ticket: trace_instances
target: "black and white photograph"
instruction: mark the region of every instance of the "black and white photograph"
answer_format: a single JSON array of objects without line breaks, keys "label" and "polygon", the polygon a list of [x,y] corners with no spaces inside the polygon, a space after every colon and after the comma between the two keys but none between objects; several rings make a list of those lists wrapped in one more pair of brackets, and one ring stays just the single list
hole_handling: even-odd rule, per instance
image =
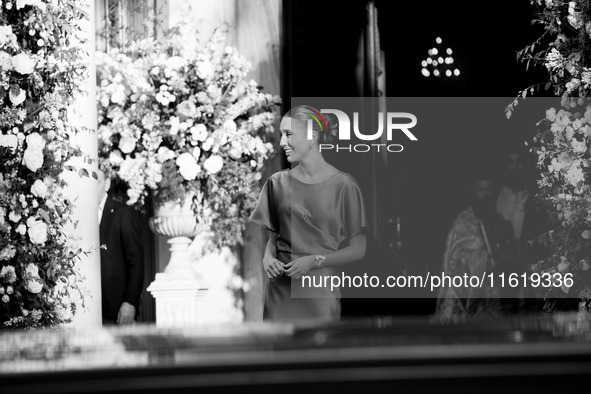
[{"label": "black and white photograph", "polygon": [[552,393],[584,387],[591,377],[591,0],[504,0],[499,2],[351,0],[0,0],[0,387],[13,393],[290,393],[344,391]]}]

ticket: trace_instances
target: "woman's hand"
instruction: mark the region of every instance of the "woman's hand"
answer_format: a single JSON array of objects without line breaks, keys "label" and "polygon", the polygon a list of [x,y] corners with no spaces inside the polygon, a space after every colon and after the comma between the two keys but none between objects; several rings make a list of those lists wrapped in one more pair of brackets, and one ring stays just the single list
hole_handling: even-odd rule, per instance
[{"label": "woman's hand", "polygon": [[300,279],[304,275],[305,275],[315,266],[316,260],[315,256],[311,255],[299,258],[289,263],[284,265],[285,273],[293,279]]},{"label": "woman's hand", "polygon": [[264,271],[265,271],[270,279],[273,279],[283,274],[284,272],[283,264],[277,259],[272,257],[265,257],[263,260]]}]

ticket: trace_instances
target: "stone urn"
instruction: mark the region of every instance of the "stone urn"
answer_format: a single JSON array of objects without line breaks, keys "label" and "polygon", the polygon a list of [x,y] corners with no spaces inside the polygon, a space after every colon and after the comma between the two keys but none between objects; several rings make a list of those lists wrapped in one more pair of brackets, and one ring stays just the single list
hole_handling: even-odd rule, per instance
[{"label": "stone urn", "polygon": [[149,219],[150,229],[157,234],[169,237],[168,243],[170,247],[171,256],[169,261],[162,273],[157,273],[155,279],[147,289],[156,298],[156,323],[158,327],[186,327],[202,325],[206,318],[203,314],[203,298],[207,291],[207,286],[201,274],[195,271],[195,266],[190,260],[188,251],[193,238],[205,229],[204,225],[199,223],[192,208],[193,195],[189,195],[181,202],[168,202],[157,206],[155,210],[155,216]]}]

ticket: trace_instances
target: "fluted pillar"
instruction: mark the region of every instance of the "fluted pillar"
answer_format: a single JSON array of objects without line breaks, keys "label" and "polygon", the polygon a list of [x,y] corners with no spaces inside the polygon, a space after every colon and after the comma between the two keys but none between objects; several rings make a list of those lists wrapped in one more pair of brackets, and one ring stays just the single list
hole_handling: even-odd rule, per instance
[{"label": "fluted pillar", "polygon": [[[63,175],[69,186],[65,190],[67,197],[74,203],[73,219],[79,223],[75,229],[69,229],[69,233],[80,238],[79,245],[83,250],[93,250],[89,255],[82,255],[78,265],[82,275],[86,278],[85,286],[90,295],[85,298],[86,310],[79,309],[74,318],[74,324],[75,328],[94,327],[100,327],[102,323],[101,300],[101,281],[99,240],[97,180],[90,176],[80,176],[75,172],[67,172]],[[86,0],[85,5],[90,19],[83,21],[83,27],[87,41],[84,47],[88,54],[87,61],[88,77],[84,88],[88,94],[79,95],[69,112],[69,122],[79,127],[85,127],[89,131],[79,131],[73,138],[73,142],[81,148],[82,154],[94,159],[98,156],[96,131],[97,125],[96,90],[94,0]],[[73,159],[71,164],[76,168],[85,168],[90,174],[98,168],[95,160],[92,164],[85,163],[81,156]]]}]

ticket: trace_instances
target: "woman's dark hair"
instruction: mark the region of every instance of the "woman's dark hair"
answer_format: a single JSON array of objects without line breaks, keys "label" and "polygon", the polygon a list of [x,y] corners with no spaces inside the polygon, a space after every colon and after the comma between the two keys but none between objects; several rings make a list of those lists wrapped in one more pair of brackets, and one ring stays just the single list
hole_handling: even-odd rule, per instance
[{"label": "woman's dark hair", "polygon": [[338,133],[338,118],[333,114],[327,113],[321,114],[319,109],[311,106],[304,105],[300,105],[289,110],[284,116],[284,118],[288,117],[300,120],[306,122],[311,119],[312,123],[312,128],[314,132],[318,133],[319,137],[319,143],[329,144],[336,140]]}]

